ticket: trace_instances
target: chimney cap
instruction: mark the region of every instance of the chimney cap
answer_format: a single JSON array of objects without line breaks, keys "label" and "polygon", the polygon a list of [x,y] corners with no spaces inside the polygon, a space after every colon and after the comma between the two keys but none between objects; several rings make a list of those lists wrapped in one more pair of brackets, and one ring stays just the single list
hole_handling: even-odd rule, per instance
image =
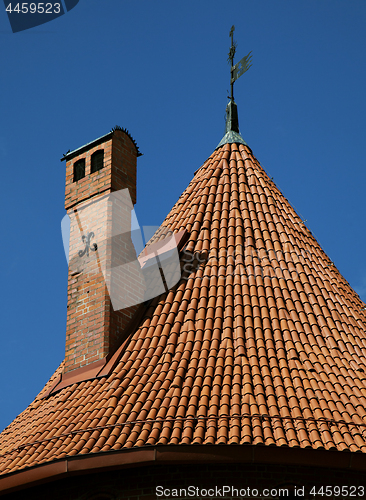
[{"label": "chimney cap", "polygon": [[60,161],[69,160],[93,147],[105,142],[112,137],[116,130],[119,130],[123,132],[130,138],[134,145],[137,153],[137,157],[142,156],[142,153],[140,152],[136,142],[131,135],[128,130],[117,125],[112,128],[110,132],[82,146],[72,151],[68,151],[68,152],[64,154]]}]

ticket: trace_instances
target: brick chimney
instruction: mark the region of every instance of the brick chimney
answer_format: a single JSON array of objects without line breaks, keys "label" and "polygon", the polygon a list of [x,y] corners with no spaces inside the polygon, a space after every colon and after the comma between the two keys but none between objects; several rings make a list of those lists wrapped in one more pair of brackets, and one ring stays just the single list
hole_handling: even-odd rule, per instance
[{"label": "brick chimney", "polygon": [[[117,256],[113,255],[111,241],[111,221],[113,208],[107,197],[113,192],[128,188],[131,200],[127,211],[132,210],[136,200],[136,166],[139,150],[128,132],[116,126],[110,133],[64,156],[61,161],[66,160],[66,178],[65,207],[70,219],[70,250],[65,360],[65,374],[82,367],[87,367],[93,363],[99,364],[115,351],[120,342],[121,335],[130,321],[138,306],[136,305],[114,312],[100,262],[120,259],[121,247],[129,254],[134,253],[131,240],[126,243],[126,239],[130,238],[130,228],[125,226]],[[136,255],[128,255],[127,262],[136,259]]]}]

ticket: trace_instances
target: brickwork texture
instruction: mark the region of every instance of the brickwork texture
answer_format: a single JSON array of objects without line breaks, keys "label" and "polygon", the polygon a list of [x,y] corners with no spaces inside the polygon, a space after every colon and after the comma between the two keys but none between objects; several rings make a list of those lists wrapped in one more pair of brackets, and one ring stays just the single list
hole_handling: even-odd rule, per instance
[{"label": "brickwork texture", "polygon": [[[106,265],[120,260],[127,261],[136,260],[130,235],[131,227],[124,227],[122,235],[118,236],[123,242],[112,241],[113,203],[108,201],[108,195],[114,192],[128,189],[131,201],[130,212],[136,202],[136,174],[137,150],[130,137],[121,130],[115,130],[112,136],[103,143],[93,146],[68,160],[66,164],[66,176],[65,207],[70,218],[70,254],[68,284],[68,295],[65,364],[65,373],[88,365],[113,353],[118,346],[120,337],[137,309],[136,305],[119,310],[114,310],[110,298],[111,285],[118,288],[119,284],[106,282],[111,277],[106,275]],[[91,174],[91,156],[98,151],[104,151],[104,167]],[[85,177],[74,182],[74,163],[85,158]],[[130,225],[130,213],[124,218]],[[115,255],[117,247],[119,255]]]}]

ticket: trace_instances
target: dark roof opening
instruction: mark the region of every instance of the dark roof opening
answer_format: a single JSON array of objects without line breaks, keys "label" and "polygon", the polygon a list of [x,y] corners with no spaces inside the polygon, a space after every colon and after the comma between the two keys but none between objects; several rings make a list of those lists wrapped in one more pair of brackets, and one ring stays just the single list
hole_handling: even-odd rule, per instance
[{"label": "dark roof opening", "polygon": [[74,163],[74,177],[73,181],[76,182],[85,177],[85,159],[80,159]]},{"label": "dark roof opening", "polygon": [[102,169],[104,165],[104,150],[99,150],[95,152],[94,152],[91,157],[91,173],[93,173]]}]

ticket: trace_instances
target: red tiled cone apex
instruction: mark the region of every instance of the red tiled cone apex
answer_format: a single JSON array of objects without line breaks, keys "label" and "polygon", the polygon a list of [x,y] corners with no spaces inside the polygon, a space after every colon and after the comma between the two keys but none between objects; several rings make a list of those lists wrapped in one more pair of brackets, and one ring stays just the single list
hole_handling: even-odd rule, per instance
[{"label": "red tiled cone apex", "polygon": [[[104,378],[79,382],[43,399],[41,394],[0,436],[1,461],[0,470],[4,474],[65,457],[154,445],[205,444],[230,444],[280,446],[359,452],[366,453],[366,316],[363,303],[322,250],[310,232],[252,155],[248,147],[240,144],[226,144],[215,151],[199,170],[165,220],[164,225],[176,232],[186,229],[191,235],[186,250],[184,277],[171,291],[152,300],[112,373]],[[42,393],[53,383],[52,378]]]}]

